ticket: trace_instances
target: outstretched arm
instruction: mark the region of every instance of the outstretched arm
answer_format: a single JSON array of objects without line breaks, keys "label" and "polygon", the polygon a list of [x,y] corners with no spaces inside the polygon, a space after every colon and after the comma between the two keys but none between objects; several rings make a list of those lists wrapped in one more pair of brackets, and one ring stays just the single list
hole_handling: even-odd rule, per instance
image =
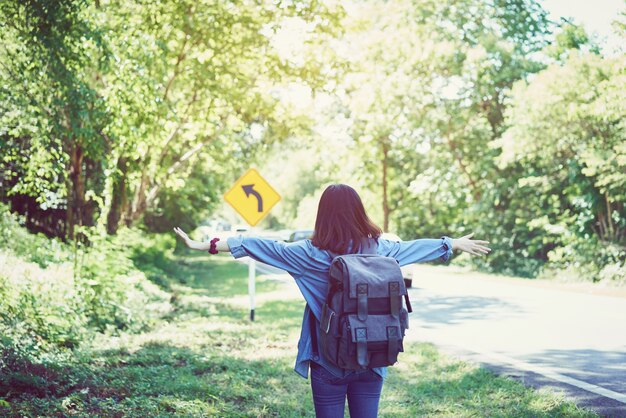
[{"label": "outstretched arm", "polygon": [[[186,233],[178,227],[174,227],[174,232],[183,239],[187,247],[195,250],[204,251],[208,251],[210,248],[210,242],[201,242],[190,239]],[[220,239],[216,244],[217,252],[230,252],[230,248],[228,244],[226,239]]]},{"label": "outstretched arm", "polygon": [[[266,239],[255,237],[249,237],[237,236],[226,239],[222,239],[216,243],[218,252],[230,252],[234,258],[239,258],[248,256],[256,260],[284,270],[294,275],[299,275],[304,268],[314,268],[316,266],[307,253],[304,241],[299,241],[295,243],[287,244],[271,239]],[[210,248],[210,243],[191,240],[184,231],[177,227],[173,229],[184,241],[189,248],[202,251],[208,251]]]},{"label": "outstretched arm", "polygon": [[491,249],[485,246],[489,241],[470,240],[473,233],[456,239],[444,236],[439,239],[432,239],[428,238],[396,242],[383,239],[379,239],[379,254],[395,258],[399,262],[401,266],[416,263],[424,262],[440,258],[445,262],[451,257],[454,250],[464,251],[474,255],[480,255],[487,254]]}]

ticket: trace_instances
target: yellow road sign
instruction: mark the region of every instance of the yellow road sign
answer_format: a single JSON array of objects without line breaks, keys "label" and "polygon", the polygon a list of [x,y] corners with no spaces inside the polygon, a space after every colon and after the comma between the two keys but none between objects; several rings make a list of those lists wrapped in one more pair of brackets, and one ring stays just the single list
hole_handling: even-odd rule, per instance
[{"label": "yellow road sign", "polygon": [[269,185],[253,167],[239,178],[231,189],[225,193],[224,198],[251,226],[255,226],[270,210],[281,198],[279,194]]}]

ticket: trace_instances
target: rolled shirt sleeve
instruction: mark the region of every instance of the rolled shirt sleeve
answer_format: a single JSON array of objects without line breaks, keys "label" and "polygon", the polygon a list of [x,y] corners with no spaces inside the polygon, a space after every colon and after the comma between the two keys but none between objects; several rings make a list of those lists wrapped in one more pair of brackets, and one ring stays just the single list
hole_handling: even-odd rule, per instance
[{"label": "rolled shirt sleeve", "polygon": [[430,238],[396,242],[384,239],[379,239],[378,254],[394,258],[398,261],[401,266],[416,263],[430,261],[439,258],[444,262],[448,261],[452,254],[452,241],[450,237],[444,236],[439,239],[432,239]]},{"label": "rolled shirt sleeve", "polygon": [[261,262],[281,269],[286,271],[294,276],[299,276],[307,265],[309,257],[302,241],[291,243],[285,243],[270,239],[252,237],[236,236],[227,238],[231,253],[234,258],[240,258],[245,256],[249,256],[254,259]]}]

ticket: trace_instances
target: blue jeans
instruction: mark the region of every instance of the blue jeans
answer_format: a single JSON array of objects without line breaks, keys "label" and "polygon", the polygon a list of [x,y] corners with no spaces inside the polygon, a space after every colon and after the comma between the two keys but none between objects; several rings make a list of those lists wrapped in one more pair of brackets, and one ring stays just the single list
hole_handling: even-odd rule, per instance
[{"label": "blue jeans", "polygon": [[344,414],[345,401],[347,396],[349,409],[351,418],[377,418],[379,401],[383,383],[382,377],[370,370],[358,371],[344,378],[337,378],[320,365],[311,361],[311,384],[316,415],[317,418],[342,418]]}]

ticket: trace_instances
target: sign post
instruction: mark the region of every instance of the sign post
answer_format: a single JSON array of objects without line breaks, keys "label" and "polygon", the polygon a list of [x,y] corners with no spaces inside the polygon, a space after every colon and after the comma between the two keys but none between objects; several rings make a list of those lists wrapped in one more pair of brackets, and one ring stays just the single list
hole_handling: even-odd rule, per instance
[{"label": "sign post", "polygon": [[250,307],[250,320],[254,322],[255,306],[255,272],[256,262],[252,257],[249,261],[248,289],[249,293]]},{"label": "sign post", "polygon": [[[270,209],[280,200],[280,196],[260,175],[256,169],[251,168],[235,182],[233,186],[224,196],[225,201],[231,205],[243,218],[249,225],[254,226],[269,213]],[[256,260],[251,258],[249,264],[248,287],[250,302],[250,320],[254,322],[255,298],[255,286]]]}]

